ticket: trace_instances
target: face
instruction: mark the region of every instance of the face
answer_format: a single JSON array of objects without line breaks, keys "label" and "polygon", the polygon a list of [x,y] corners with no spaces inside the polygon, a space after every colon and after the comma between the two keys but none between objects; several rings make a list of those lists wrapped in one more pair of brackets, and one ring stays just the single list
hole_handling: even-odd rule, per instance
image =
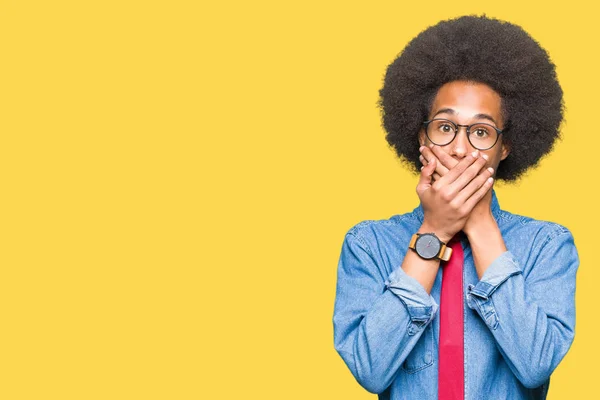
[{"label": "face", "polygon": [[[463,81],[454,81],[445,84],[440,88],[433,102],[428,119],[439,118],[447,119],[459,125],[468,125],[480,122],[492,125],[500,129],[504,129],[504,123],[501,112],[501,96],[486,84]],[[450,144],[439,147],[444,151],[459,161],[471,152],[476,150],[467,139],[466,128],[461,127],[455,138]],[[510,151],[507,145],[503,143],[501,134],[497,143],[491,148],[487,150],[480,150],[480,153],[488,155],[487,167],[492,167],[496,171],[499,163],[507,157]],[[420,145],[429,146],[431,143],[427,137],[423,127],[419,134]]]}]

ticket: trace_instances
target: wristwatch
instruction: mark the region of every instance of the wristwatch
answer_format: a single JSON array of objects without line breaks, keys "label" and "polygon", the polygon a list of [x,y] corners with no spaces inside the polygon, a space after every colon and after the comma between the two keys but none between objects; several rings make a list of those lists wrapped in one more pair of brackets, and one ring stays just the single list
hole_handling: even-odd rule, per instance
[{"label": "wristwatch", "polygon": [[422,258],[428,260],[435,259],[439,259],[443,261],[449,261],[452,252],[451,248],[446,246],[446,243],[442,242],[434,233],[415,233],[412,237],[408,247],[413,250]]}]

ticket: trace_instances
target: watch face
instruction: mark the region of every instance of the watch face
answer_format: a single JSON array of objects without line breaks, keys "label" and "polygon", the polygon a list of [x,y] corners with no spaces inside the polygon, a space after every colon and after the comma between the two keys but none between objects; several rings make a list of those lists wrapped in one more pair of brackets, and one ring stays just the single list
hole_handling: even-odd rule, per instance
[{"label": "watch face", "polygon": [[421,234],[417,239],[415,243],[415,250],[422,258],[427,259],[432,259],[436,257],[439,253],[441,248],[441,244],[439,239],[435,236],[431,234]]}]

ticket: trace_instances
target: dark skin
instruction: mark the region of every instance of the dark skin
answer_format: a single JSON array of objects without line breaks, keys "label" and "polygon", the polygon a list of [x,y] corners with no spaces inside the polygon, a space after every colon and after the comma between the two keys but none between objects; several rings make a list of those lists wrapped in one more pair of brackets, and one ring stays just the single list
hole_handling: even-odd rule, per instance
[{"label": "dark skin", "polygon": [[[510,149],[502,140],[501,135],[495,146],[490,149],[482,151],[475,149],[468,141],[465,128],[460,128],[459,132],[451,143],[445,146],[436,146],[429,141],[423,128],[419,135],[423,166],[417,190],[424,212],[424,221],[418,233],[434,232],[445,244],[459,231],[463,231],[469,241],[472,250],[478,276],[481,278],[491,263],[507,249],[497,224],[491,212],[493,177],[500,162],[508,156]],[[463,126],[478,122],[490,123],[502,130],[504,123],[501,112],[501,98],[495,91],[485,84],[463,81],[453,81],[442,86],[435,97],[428,119],[437,118],[445,118]],[[439,260],[422,260],[415,252],[409,251],[402,264],[404,272],[416,279],[430,294],[439,266]]]}]

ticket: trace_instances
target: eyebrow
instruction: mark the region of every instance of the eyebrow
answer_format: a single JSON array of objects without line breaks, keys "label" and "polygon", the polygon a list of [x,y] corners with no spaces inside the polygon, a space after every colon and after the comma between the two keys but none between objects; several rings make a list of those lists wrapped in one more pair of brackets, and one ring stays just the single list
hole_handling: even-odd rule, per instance
[{"label": "eyebrow", "polygon": [[[484,119],[488,120],[492,122],[497,126],[498,125],[494,118],[487,114],[481,113],[480,113],[473,116],[474,119]],[[450,108],[444,108],[439,110],[433,115],[432,119],[439,114],[443,113],[447,113],[452,115],[456,115],[457,114],[455,110]]]}]

